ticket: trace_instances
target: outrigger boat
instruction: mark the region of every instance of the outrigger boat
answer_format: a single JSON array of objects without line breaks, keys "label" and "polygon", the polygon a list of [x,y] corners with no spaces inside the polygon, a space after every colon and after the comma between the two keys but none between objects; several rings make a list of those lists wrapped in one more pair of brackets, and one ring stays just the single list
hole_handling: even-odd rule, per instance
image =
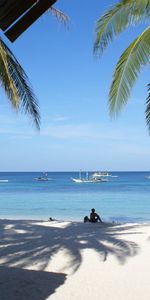
[{"label": "outrigger boat", "polygon": [[49,180],[47,176],[47,173],[43,173],[43,175],[36,178],[34,179],[37,181],[48,181]]},{"label": "outrigger boat", "polygon": [[96,173],[95,173],[91,176],[89,178],[88,172],[86,172],[86,178],[82,178],[81,174],[81,170],[79,173],[79,178],[71,178],[74,182],[79,183],[93,183],[106,182],[109,180],[105,178],[101,175],[101,177],[98,173],[98,177]]}]

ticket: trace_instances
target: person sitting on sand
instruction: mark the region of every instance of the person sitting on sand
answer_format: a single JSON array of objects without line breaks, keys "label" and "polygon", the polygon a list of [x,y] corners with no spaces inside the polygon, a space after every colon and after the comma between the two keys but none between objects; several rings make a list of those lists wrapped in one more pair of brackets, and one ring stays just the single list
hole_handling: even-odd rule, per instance
[{"label": "person sitting on sand", "polygon": [[91,209],[90,218],[90,222],[94,222],[94,223],[99,221],[100,222],[102,223],[102,221],[99,215],[96,213],[94,208]]},{"label": "person sitting on sand", "polygon": [[96,213],[94,208],[91,209],[90,218],[87,217],[89,216],[85,216],[84,218],[84,222],[90,221],[88,222],[94,223],[98,222],[98,221],[102,223],[102,221],[99,215]]}]

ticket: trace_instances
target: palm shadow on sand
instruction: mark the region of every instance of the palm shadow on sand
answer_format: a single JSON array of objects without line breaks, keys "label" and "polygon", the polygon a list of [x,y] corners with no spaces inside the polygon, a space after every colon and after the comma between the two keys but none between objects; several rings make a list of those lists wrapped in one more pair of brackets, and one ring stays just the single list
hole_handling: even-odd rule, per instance
[{"label": "palm shadow on sand", "polygon": [[38,271],[21,269],[20,268],[0,267],[0,291],[1,299],[4,300],[9,300],[7,299],[16,300],[43,300],[47,299],[47,297],[54,293],[56,288],[57,288],[64,283],[66,276],[65,274],[49,272]]},{"label": "palm shadow on sand", "polygon": [[[124,238],[125,234],[131,235],[137,233],[136,229],[139,225],[130,224],[126,226],[107,224],[93,224],[73,222],[66,223],[66,224],[63,228],[58,226],[54,221],[51,227],[48,222],[43,224],[35,221],[14,220],[0,220],[0,227],[1,236],[0,249],[0,256],[1,266],[8,268],[14,268],[16,265],[18,272],[32,272],[36,274],[40,272],[41,276],[45,276],[44,271],[54,255],[58,253],[61,250],[65,250],[69,257],[69,261],[67,266],[64,266],[64,270],[69,266],[75,272],[80,267],[82,260],[82,251],[85,249],[91,249],[97,252],[101,261],[105,262],[110,254],[116,257],[116,258],[121,264],[125,263],[128,258],[137,254],[139,249],[137,244]],[[64,283],[66,274],[59,273],[55,274],[57,284],[53,288],[46,291],[48,295],[54,292],[55,288]],[[35,269],[34,268],[38,263],[38,272],[36,271],[26,270],[29,268]],[[35,298],[38,300],[44,300],[45,295]],[[37,282],[38,289],[39,287],[40,289],[38,281]]]}]

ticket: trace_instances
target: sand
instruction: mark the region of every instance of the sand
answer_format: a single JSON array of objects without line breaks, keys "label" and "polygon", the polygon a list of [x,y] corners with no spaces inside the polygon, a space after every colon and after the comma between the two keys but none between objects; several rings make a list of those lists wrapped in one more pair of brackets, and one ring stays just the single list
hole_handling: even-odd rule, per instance
[{"label": "sand", "polygon": [[149,282],[150,274],[150,224],[111,224],[107,223],[103,224],[95,224],[75,222],[53,222],[30,220],[8,220],[4,219],[0,221],[0,299],[7,300],[79,300],[146,300],[150,299],[150,286]]}]

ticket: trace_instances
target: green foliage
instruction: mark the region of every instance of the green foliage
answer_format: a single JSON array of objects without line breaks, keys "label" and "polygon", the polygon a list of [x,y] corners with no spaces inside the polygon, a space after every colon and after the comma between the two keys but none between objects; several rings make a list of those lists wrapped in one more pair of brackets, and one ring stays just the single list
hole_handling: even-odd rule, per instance
[{"label": "green foliage", "polygon": [[115,5],[113,8],[109,10],[98,20],[96,30],[96,40],[94,46],[94,52],[97,53],[101,54],[111,41],[113,40],[114,36],[118,35],[130,25],[136,24],[142,22],[140,21],[145,21],[149,20],[150,16],[150,1],[148,0],[123,0]]},{"label": "green foliage", "polygon": [[[4,89],[9,100],[13,107],[16,111],[20,110],[29,115],[36,125],[37,129],[40,129],[40,118],[39,109],[38,105],[37,100],[31,88],[29,83],[28,78],[23,69],[16,59],[11,51],[6,45],[0,37],[0,81],[1,85]],[[69,18],[59,10],[52,7],[48,10],[61,22],[66,25],[69,21]]]},{"label": "green foliage", "polygon": [[[150,64],[150,27],[149,27],[134,40],[124,52],[121,56],[116,66],[109,94],[109,108],[111,114],[116,115],[120,110],[127,102],[131,92],[131,90],[141,70],[141,67]],[[96,39],[94,47],[94,52],[100,54],[102,53],[114,37],[118,35],[129,26],[137,24],[141,22],[149,22],[150,18],[150,0],[123,0],[116,4],[113,8],[109,10],[98,20],[96,30]],[[150,132],[150,92],[146,103],[146,122],[148,126],[149,132]],[[149,93],[150,91],[150,84],[148,87]]]},{"label": "green foliage", "polygon": [[13,107],[17,110],[21,110],[30,115],[35,124],[38,130],[40,127],[40,119],[38,106],[36,98],[29,84],[29,82],[27,76],[22,68],[16,59],[11,51],[6,45],[0,37],[0,80],[1,84],[5,91],[7,96],[11,103]]},{"label": "green foliage", "polygon": [[148,96],[146,102],[146,110],[145,108],[146,122],[150,133],[150,84],[148,84]]},{"label": "green foliage", "polygon": [[117,64],[116,69],[113,76],[113,81],[110,90],[109,97],[110,111],[113,113],[117,113],[127,101],[130,95],[131,89],[133,86],[137,78],[142,66],[143,66],[147,65],[150,61],[150,27],[148,27],[139,37],[135,39],[125,51],[120,58]]}]

